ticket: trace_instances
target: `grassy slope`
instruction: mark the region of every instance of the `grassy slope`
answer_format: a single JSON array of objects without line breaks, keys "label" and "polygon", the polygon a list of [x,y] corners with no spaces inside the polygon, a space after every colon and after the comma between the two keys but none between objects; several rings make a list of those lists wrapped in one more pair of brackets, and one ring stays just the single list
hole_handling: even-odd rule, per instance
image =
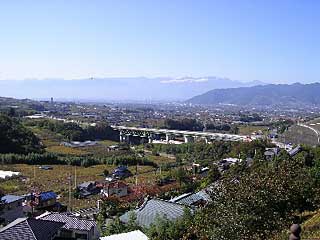
[{"label": "grassy slope", "polygon": [[302,228],[303,228],[302,233],[302,239],[320,239],[320,211],[317,212],[317,213],[312,216],[314,217],[312,217],[303,223]]}]

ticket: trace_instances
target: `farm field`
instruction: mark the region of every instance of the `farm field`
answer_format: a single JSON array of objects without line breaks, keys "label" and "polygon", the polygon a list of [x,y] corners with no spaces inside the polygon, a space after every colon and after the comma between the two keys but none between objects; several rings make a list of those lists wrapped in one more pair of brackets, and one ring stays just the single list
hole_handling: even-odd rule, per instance
[{"label": "farm field", "polygon": [[320,131],[320,118],[316,118],[316,119],[310,121],[306,123],[306,124],[315,129],[318,131]]},{"label": "farm field", "polygon": [[301,126],[295,125],[293,125],[283,134],[279,136],[279,140],[282,142],[296,144],[300,144],[317,145],[317,137],[315,133],[311,130],[307,128]]},{"label": "farm field", "polygon": [[96,146],[84,147],[74,148],[61,145],[62,140],[63,142],[63,137],[59,134],[53,132],[46,129],[41,129],[37,127],[30,127],[30,128],[41,140],[41,141],[45,147],[45,150],[52,153],[66,155],[82,156],[85,155],[103,155],[108,154],[108,146],[117,144],[118,143],[113,141],[107,140],[99,141],[97,145]]},{"label": "farm field", "polygon": [[[25,194],[29,192],[34,188],[43,191],[47,191],[52,190],[62,197],[58,200],[64,204],[68,204],[69,177],[71,174],[71,185],[73,190],[75,185],[87,181],[103,181],[104,179],[102,174],[105,169],[110,172],[117,166],[109,165],[97,165],[85,168],[86,167],[78,167],[66,165],[50,165],[54,168],[51,170],[42,170],[36,165],[15,164],[11,165],[1,165],[1,170],[20,171],[25,180],[24,181],[20,178],[8,180],[0,182],[0,188],[6,192],[4,193],[17,194]],[[138,182],[146,184],[156,181],[157,177],[153,167],[149,166],[138,166]],[[88,207],[92,207],[96,205],[96,201],[99,196],[93,196],[86,199],[72,199],[72,205],[73,209]],[[130,183],[135,183],[135,177],[132,177],[126,180]],[[135,173],[136,169],[135,165],[128,168],[133,173]],[[76,172],[76,183],[74,178]]]},{"label": "farm field", "polygon": [[250,135],[254,132],[256,132],[260,130],[263,132],[264,132],[269,128],[266,126],[261,126],[245,125],[241,125],[237,128],[239,128],[239,134],[242,135]]},{"label": "farm field", "polygon": [[170,158],[162,156],[147,155],[148,158],[154,162],[159,165],[161,164],[168,163],[174,163],[177,161],[173,158]]},{"label": "farm field", "polygon": [[[39,169],[39,165],[15,164],[10,165],[1,165],[0,169],[21,172],[22,177],[3,181],[0,181],[0,189],[3,189],[5,194],[13,194],[20,195],[28,193],[34,190],[45,191],[55,191],[59,196],[59,200],[62,204],[69,205],[69,185],[73,192],[76,186],[83,182],[90,181],[104,181],[103,173],[106,169],[109,173],[118,166],[112,165],[96,165],[89,167],[85,167],[66,165],[49,165],[53,167],[52,171]],[[46,152],[64,156],[83,156],[102,157],[114,155],[116,156],[126,154],[133,154],[135,152],[124,150],[108,152],[108,146],[119,144],[116,142],[108,140],[99,141],[97,145],[85,147],[74,148],[61,145],[64,137],[49,130],[36,127],[29,127],[37,136],[41,141],[45,148]],[[138,176],[129,177],[125,181],[133,186],[137,183],[142,186],[146,186],[150,187],[167,172],[163,171],[161,173],[151,166],[128,166],[130,171],[135,175],[137,167]],[[86,208],[96,206],[96,202],[101,197],[98,195],[91,196],[85,199],[74,199],[72,193],[71,205],[72,209]],[[156,156],[145,154],[148,159],[158,164],[171,163],[175,162],[175,159],[170,158],[163,156]]]}]

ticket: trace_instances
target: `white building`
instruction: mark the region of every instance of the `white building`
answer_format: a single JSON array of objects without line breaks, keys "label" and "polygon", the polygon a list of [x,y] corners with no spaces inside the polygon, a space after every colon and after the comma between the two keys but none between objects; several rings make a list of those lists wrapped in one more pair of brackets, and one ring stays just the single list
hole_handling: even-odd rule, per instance
[{"label": "white building", "polygon": [[7,171],[1,170],[0,171],[0,179],[3,179],[15,177],[20,175],[20,172]]},{"label": "white building", "polygon": [[101,237],[100,240],[148,240],[148,238],[144,233],[139,230],[135,230],[137,231],[132,231],[127,233],[117,234],[105,237]]}]

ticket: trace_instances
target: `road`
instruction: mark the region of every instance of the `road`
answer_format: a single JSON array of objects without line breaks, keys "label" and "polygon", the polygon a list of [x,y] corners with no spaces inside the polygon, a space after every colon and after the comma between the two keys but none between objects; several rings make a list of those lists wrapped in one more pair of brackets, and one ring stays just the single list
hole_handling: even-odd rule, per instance
[{"label": "road", "polygon": [[303,123],[299,123],[296,125],[307,128],[313,131],[317,136],[318,143],[320,143],[320,132],[314,128],[308,125],[302,124]]}]

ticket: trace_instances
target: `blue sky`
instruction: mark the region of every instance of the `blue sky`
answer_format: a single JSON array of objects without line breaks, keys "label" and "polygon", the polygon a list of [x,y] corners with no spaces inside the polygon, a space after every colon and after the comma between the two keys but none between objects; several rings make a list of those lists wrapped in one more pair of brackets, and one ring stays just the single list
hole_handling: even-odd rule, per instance
[{"label": "blue sky", "polygon": [[320,1],[310,0],[267,0],[220,0],[117,0],[113,1],[103,0],[69,0],[65,1],[53,0],[37,1],[11,0],[0,2],[0,79],[51,78],[67,78],[142,76],[152,77],[165,76],[217,76],[246,81],[257,80],[279,83],[292,82],[311,82],[320,81],[319,71],[320,67]]}]

